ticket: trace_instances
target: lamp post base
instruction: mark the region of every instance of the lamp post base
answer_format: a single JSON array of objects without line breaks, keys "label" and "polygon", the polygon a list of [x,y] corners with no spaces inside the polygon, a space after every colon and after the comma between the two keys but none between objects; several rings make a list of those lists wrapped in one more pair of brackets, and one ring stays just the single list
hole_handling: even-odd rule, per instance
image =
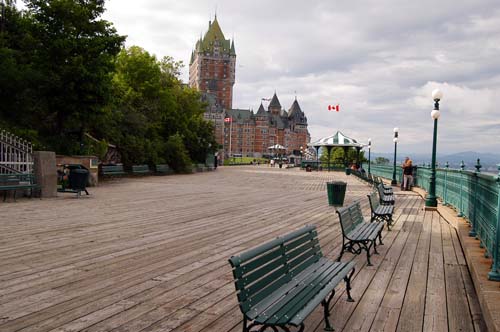
[{"label": "lamp post base", "polygon": [[432,208],[436,208],[437,206],[437,199],[434,197],[427,197],[425,203],[426,209],[427,207]]},{"label": "lamp post base", "polygon": [[392,180],[391,182],[391,186],[397,186],[397,181],[396,180]]},{"label": "lamp post base", "polygon": [[500,274],[499,272],[491,271],[488,274],[488,279],[492,281],[500,281]]}]

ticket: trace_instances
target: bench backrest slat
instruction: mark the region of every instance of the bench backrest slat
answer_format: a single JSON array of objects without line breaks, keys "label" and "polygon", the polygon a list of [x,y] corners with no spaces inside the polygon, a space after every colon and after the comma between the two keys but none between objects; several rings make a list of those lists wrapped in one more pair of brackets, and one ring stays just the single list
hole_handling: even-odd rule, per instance
[{"label": "bench backrest slat", "polygon": [[373,191],[373,192],[368,195],[367,195],[369,199],[370,206],[372,211],[375,211],[380,205],[380,201],[378,197],[377,196],[377,192]]},{"label": "bench backrest slat", "polygon": [[296,275],[318,260],[322,256],[315,226],[306,226],[306,227],[273,240],[260,246],[233,257],[229,260],[233,268],[233,274],[241,311],[245,314],[261,301],[267,297],[280,287],[287,283]]},{"label": "bench backrest slat", "polygon": [[364,222],[364,219],[362,213],[361,207],[359,201],[349,206],[344,208],[338,209],[337,212],[339,216],[340,221],[343,234],[346,236],[360,224]]},{"label": "bench backrest slat", "polygon": [[123,165],[110,165],[106,166],[101,166],[101,170],[103,174],[120,173],[124,173],[124,170]]},{"label": "bench backrest slat", "polygon": [[383,184],[381,183],[377,185],[377,189],[379,194],[380,200],[383,199],[384,195],[384,191]]}]

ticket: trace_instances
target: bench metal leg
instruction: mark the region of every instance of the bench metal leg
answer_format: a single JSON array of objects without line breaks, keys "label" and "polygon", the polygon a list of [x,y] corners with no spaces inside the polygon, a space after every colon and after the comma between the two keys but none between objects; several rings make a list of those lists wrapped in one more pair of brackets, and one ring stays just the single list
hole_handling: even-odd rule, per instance
[{"label": "bench metal leg", "polygon": [[335,290],[332,290],[332,291],[328,299],[329,300],[323,300],[321,304],[322,304],[324,311],[325,328],[323,329],[326,331],[334,331],[334,330],[330,323],[329,318],[330,315],[329,308],[330,303],[335,293]]},{"label": "bench metal leg", "polygon": [[373,242],[372,245],[374,249],[374,254],[378,254],[377,255],[379,254],[377,250],[376,239],[377,241],[376,237],[372,242]]},{"label": "bench metal leg", "polygon": [[370,259],[370,250],[371,246],[375,243],[374,242],[370,242],[372,243],[368,246],[365,241],[363,244],[364,244],[364,249],[366,250],[367,256],[367,266],[373,266]]},{"label": "bench metal leg", "polygon": [[[264,332],[269,331],[278,332],[282,331],[287,332],[291,332],[291,331],[287,326],[283,325],[272,325],[255,323],[251,323],[251,324],[247,326],[248,321],[245,316],[243,322],[243,332]],[[297,332],[302,332],[304,331],[305,327],[304,323],[301,323]],[[252,328],[256,327],[256,329]]]},{"label": "bench metal leg", "polygon": [[350,291],[352,287],[351,286],[351,282],[352,276],[353,276],[355,272],[355,268],[353,268],[350,274],[344,278],[344,280],[346,284],[346,290],[348,298],[347,301],[350,302],[354,302],[354,300],[351,296]]},{"label": "bench metal leg", "polygon": [[382,239],[381,232],[382,234],[381,230],[378,235],[379,240],[379,244],[382,245],[384,245],[382,241]]}]

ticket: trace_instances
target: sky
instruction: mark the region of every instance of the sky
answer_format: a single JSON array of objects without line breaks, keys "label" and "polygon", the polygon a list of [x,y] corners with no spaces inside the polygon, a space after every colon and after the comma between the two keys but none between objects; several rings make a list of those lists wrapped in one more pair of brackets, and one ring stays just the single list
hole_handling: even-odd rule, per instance
[{"label": "sky", "polygon": [[[182,79],[188,81],[188,65],[191,52],[199,36],[205,33],[215,13],[227,40],[234,37],[237,56],[233,107],[257,110],[262,98],[270,98],[275,90],[282,105],[287,111],[296,97],[307,117],[312,141],[339,131],[363,143],[372,138],[372,152],[390,152],[393,148],[393,127],[399,127],[398,151],[406,153],[431,153],[433,122],[429,113],[433,110],[432,90],[439,87],[443,92],[438,130],[438,150],[450,153],[465,151],[500,152],[500,0],[443,0],[439,1],[389,0],[310,0],[252,0],[197,0],[107,0],[104,18],[112,22],[120,34],[127,35],[126,46],[138,45],[159,57],[170,56],[185,63]],[[327,106],[340,104],[340,112],[329,112]]]}]

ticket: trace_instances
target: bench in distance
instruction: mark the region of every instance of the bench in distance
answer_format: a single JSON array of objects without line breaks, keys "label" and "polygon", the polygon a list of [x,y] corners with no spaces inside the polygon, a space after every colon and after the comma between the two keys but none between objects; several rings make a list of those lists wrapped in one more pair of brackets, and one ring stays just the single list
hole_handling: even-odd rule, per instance
[{"label": "bench in distance", "polygon": [[383,205],[394,205],[395,203],[395,198],[394,194],[390,193],[391,194],[386,193],[384,189],[383,184],[379,184],[378,186],[377,184],[377,190],[379,194],[380,202]]},{"label": "bench in distance", "polygon": [[263,331],[269,328],[274,331],[290,331],[291,326],[298,327],[300,332],[305,330],[304,320],[320,303],[323,307],[325,330],[333,331],[329,319],[329,304],[335,293],[335,288],[343,279],[346,284],[348,301],[354,301],[350,295],[351,281],[355,266],[354,262],[345,263],[333,261],[323,257],[320,247],[315,226],[307,226],[301,229],[275,239],[260,246],[230,258],[228,262],[232,265],[239,306],[243,315],[243,332],[249,332],[255,327],[259,331]]},{"label": "bench in distance", "polygon": [[33,195],[33,191],[37,190],[40,191],[40,186],[36,182],[34,174],[26,173],[12,173],[8,174],[0,174],[0,191],[4,191],[4,196],[3,200],[6,202],[7,192],[13,191],[14,201],[16,201],[16,194],[18,190],[30,190],[30,197],[34,196]]},{"label": "bench in distance", "polygon": [[148,165],[133,165],[132,168],[132,173],[135,175],[146,175],[150,173],[150,170]]},{"label": "bench in distance", "polygon": [[101,175],[106,176],[118,176],[125,175],[125,173],[123,165],[102,165],[101,168]]},{"label": "bench in distance", "polygon": [[371,222],[375,221],[386,222],[389,231],[392,225],[393,219],[394,205],[381,205],[377,193],[375,191],[368,195],[367,195],[369,200],[371,212]]}]

